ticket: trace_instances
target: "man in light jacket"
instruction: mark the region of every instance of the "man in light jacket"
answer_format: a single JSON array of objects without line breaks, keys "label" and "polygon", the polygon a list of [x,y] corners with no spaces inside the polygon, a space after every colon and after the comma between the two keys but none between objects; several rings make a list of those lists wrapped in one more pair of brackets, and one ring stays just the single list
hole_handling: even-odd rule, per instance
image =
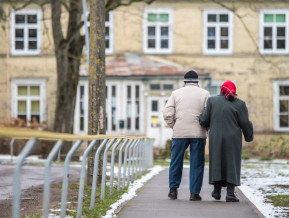
[{"label": "man in light jacket", "polygon": [[198,74],[194,71],[188,71],[184,77],[184,87],[178,89],[173,91],[163,111],[163,117],[168,126],[173,129],[172,145],[171,152],[171,160],[169,172],[169,185],[170,189],[168,197],[172,199],[177,199],[177,189],[180,185],[182,176],[184,152],[190,144],[190,200],[195,201],[201,200],[201,196],[199,195],[202,186],[204,169],[205,157],[204,157],[207,132],[199,123],[199,117],[205,108],[207,100],[209,96],[209,92],[203,89],[198,86]]}]

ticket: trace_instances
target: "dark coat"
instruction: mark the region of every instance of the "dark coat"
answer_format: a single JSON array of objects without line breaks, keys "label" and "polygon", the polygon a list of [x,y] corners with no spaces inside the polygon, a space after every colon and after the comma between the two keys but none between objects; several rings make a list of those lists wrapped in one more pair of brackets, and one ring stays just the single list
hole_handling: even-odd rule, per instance
[{"label": "dark coat", "polygon": [[201,125],[206,128],[209,128],[209,183],[212,184],[217,181],[229,182],[237,186],[241,185],[240,184],[241,158],[242,150],[242,131],[246,141],[249,142],[253,140],[253,128],[252,124],[249,120],[248,111],[245,102],[237,98],[233,101],[227,100],[221,93],[220,95],[209,98],[205,109],[199,119]]}]

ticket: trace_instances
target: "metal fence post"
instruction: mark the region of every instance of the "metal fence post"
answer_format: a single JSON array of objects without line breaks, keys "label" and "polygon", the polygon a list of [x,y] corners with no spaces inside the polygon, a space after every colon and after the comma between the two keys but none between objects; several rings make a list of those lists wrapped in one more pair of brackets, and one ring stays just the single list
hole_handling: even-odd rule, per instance
[{"label": "metal fence post", "polygon": [[124,157],[124,165],[123,180],[123,186],[121,187],[125,187],[126,178],[127,164],[127,153],[129,149],[136,141],[136,139],[134,139],[130,141],[129,145],[125,148]]},{"label": "metal fence post", "polygon": [[105,194],[105,188],[106,176],[107,160],[107,155],[108,151],[112,146],[116,140],[116,138],[114,138],[106,148],[103,155],[103,165],[102,176],[101,191],[101,198],[103,201]]},{"label": "metal fence post", "polygon": [[128,167],[128,168],[127,172],[128,170],[128,176],[127,185],[129,185],[131,174],[131,166],[132,164],[131,163],[132,149],[138,142],[140,140],[136,140],[134,144],[133,142],[133,145],[130,146],[129,151]]},{"label": "metal fence post", "polygon": [[24,148],[18,157],[16,161],[16,165],[14,171],[13,191],[13,211],[12,209],[13,218],[17,218],[20,217],[20,204],[21,184],[21,168],[23,164],[25,159],[31,151],[35,145],[37,141],[37,139],[35,138],[31,138],[26,144]]},{"label": "metal fence post", "polygon": [[78,218],[80,218],[82,214],[82,210],[83,196],[85,182],[86,174],[86,169],[87,157],[95,145],[97,141],[98,140],[92,140],[89,145],[85,151],[83,155],[81,170],[80,182],[79,185],[78,200],[77,217]]},{"label": "metal fence post", "polygon": [[43,203],[43,217],[46,218],[48,217],[49,213],[50,195],[50,184],[51,166],[52,160],[54,159],[57,153],[63,144],[64,143],[60,140],[58,140],[50,152],[47,158],[47,160],[45,164],[45,179],[44,184]]},{"label": "metal fence post", "polygon": [[91,199],[90,206],[90,210],[93,210],[95,206],[95,198],[96,192],[97,180],[98,172],[99,158],[101,150],[104,148],[108,140],[109,139],[105,139],[98,148],[95,154],[94,161],[93,177],[92,186]]},{"label": "metal fence post", "polygon": [[[125,142],[124,142],[119,150],[118,166],[118,185],[117,190],[120,190],[121,184],[121,171],[122,165],[121,167],[122,163],[122,153],[124,148],[127,144],[129,141],[129,139],[126,139]],[[132,141],[131,139],[130,143]]]},{"label": "metal fence post", "polygon": [[116,144],[112,150],[111,159],[111,164],[110,179],[110,195],[112,195],[113,189],[114,172],[115,156],[115,151],[120,144],[123,140],[121,137],[118,142]]},{"label": "metal fence post", "polygon": [[13,162],[13,155],[14,151],[13,153],[13,148],[15,140],[13,137],[12,140],[10,142],[10,152],[11,158],[11,162]]},{"label": "metal fence post", "polygon": [[72,156],[76,151],[78,149],[82,142],[82,140],[77,140],[69,151],[65,159],[64,168],[63,182],[62,189],[61,213],[61,218],[64,218],[66,214],[67,195],[68,187],[69,166]]}]

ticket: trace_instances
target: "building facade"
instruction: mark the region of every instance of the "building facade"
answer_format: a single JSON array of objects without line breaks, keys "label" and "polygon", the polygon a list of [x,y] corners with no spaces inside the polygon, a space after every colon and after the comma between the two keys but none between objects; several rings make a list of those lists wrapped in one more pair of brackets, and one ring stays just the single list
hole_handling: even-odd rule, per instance
[{"label": "building facade", "polygon": [[[127,7],[120,7],[108,14],[106,21],[107,91],[106,106],[108,134],[121,134],[146,135],[156,138],[155,146],[163,146],[166,139],[171,138],[171,131],[162,120],[161,111],[170,95],[171,91],[182,86],[183,74],[190,69],[195,69],[199,72],[201,80],[200,86],[209,90],[212,95],[219,93],[221,83],[228,79],[236,83],[238,96],[246,102],[256,135],[286,134],[289,130],[289,64],[288,60],[289,48],[289,3],[282,1],[224,1],[217,3],[210,1],[184,1],[156,0],[153,4],[135,3]],[[35,4],[15,12],[9,5],[4,5],[5,13],[10,15],[7,22],[2,22],[5,28],[0,30],[0,76],[0,120],[6,120],[13,117],[41,122],[47,121],[48,129],[52,129],[56,100],[56,64],[54,55],[49,4],[41,8]],[[84,53],[83,64],[80,70],[81,77],[78,88],[74,128],[75,133],[87,133],[88,87],[87,70]]]}]

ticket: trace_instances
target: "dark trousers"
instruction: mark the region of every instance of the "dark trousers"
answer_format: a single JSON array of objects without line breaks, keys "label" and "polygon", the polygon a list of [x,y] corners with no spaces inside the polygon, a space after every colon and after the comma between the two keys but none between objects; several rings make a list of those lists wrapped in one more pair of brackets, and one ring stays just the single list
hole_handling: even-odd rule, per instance
[{"label": "dark trousers", "polygon": [[204,152],[205,154],[205,149],[206,139],[200,138],[174,138],[172,141],[171,156],[171,160],[169,172],[169,188],[179,188],[181,182],[183,166],[184,153],[190,144],[190,194],[199,194],[201,190],[203,179],[204,169],[205,157]]}]

